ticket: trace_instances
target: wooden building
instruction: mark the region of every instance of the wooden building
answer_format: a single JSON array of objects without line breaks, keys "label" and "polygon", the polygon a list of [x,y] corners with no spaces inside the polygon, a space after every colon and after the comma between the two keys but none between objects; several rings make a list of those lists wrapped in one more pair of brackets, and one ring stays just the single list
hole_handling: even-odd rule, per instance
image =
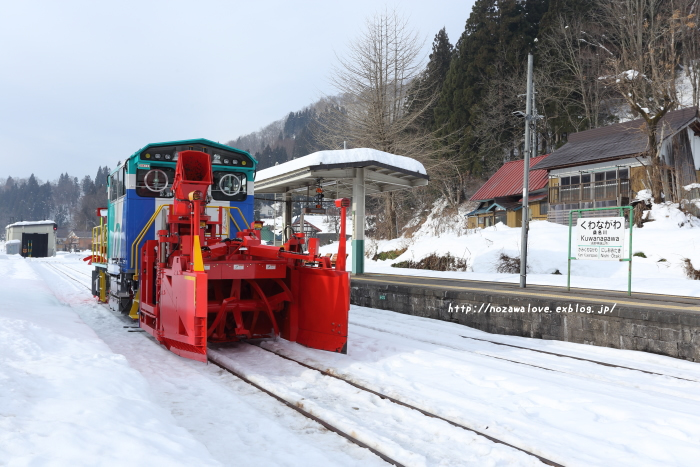
[{"label": "wooden building", "polygon": [[[645,169],[650,163],[649,159],[641,156],[647,149],[647,137],[644,128],[644,121],[640,119],[585,131],[569,135],[567,144],[552,153],[538,168],[549,170],[548,197],[549,202],[548,221],[568,224],[569,211],[576,209],[628,206],[640,190],[649,188]],[[668,178],[665,182],[665,191],[684,192],[682,187],[697,182],[700,175],[700,120],[696,106],[670,112],[659,122],[662,161],[668,169]],[[615,210],[596,212],[595,216],[618,215]]]},{"label": "wooden building", "polygon": [[[478,208],[467,214],[467,222],[468,228],[482,228],[491,226],[501,222],[510,227],[522,227],[522,205],[524,164],[523,160],[516,160],[504,164],[469,200],[479,202]],[[529,178],[529,215],[531,220],[547,220],[547,196],[548,174],[546,170],[541,170],[540,165],[549,156],[543,155],[531,159]]]}]

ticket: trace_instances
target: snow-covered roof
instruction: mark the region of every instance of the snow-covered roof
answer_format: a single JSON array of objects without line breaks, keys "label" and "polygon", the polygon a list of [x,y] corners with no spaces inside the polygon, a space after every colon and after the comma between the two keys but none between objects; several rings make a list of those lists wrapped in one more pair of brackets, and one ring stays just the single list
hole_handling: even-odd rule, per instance
[{"label": "snow-covered roof", "polygon": [[22,221],[7,225],[6,228],[17,226],[25,226],[42,225],[46,225],[55,224],[55,221],[51,220],[44,220],[42,221]]},{"label": "snow-covered roof", "polygon": [[286,173],[296,170],[314,166],[364,162],[376,162],[408,171],[426,175],[427,173],[423,165],[418,161],[414,159],[377,150],[368,148],[354,148],[356,149],[338,150],[329,150],[316,152],[300,158],[259,171],[256,177],[256,181],[261,181]]}]

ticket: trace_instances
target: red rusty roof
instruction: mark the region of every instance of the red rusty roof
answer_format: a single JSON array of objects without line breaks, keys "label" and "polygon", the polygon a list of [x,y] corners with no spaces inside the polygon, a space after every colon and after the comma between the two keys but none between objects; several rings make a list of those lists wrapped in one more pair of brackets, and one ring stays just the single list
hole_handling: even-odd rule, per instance
[{"label": "red rusty roof", "polygon": [[[523,160],[518,160],[505,163],[470,199],[472,201],[482,201],[489,200],[494,198],[522,194],[523,190]],[[529,193],[546,187],[548,182],[548,171],[543,169],[538,170],[534,169],[539,163],[545,159],[549,155],[543,155],[530,159],[529,189]]]}]

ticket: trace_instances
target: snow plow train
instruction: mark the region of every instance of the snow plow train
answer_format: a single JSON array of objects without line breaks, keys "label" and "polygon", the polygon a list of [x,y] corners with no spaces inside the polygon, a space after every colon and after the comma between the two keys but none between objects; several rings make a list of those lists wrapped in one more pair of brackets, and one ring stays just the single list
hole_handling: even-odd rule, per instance
[{"label": "snow plow train", "polygon": [[[256,162],[248,153],[205,140],[191,140],[148,146],[131,157],[110,178],[110,207],[99,214],[104,217],[93,233],[93,294],[112,308],[138,319],[139,326],[174,353],[193,360],[207,361],[207,344],[280,336],[314,349],[346,353],[349,303],[349,276],[345,269],[345,241],[340,241],[337,264],[319,254],[318,238],[306,239],[303,233],[294,233],[282,247],[265,245],[259,229],[250,227],[246,214],[252,215],[252,176]],[[139,187],[159,193],[148,221],[140,208]],[[341,211],[340,239],[345,239],[345,212],[350,203],[346,198],[334,201]],[[142,223],[129,227],[129,222]]]}]

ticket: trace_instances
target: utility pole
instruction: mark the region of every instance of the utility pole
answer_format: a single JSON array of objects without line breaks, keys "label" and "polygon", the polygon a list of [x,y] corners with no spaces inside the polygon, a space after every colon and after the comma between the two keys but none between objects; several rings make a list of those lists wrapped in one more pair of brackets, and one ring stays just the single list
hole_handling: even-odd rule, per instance
[{"label": "utility pole", "polygon": [[533,103],[534,99],[533,84],[533,55],[528,53],[527,84],[526,105],[525,128],[524,170],[523,183],[523,195],[522,208],[521,247],[520,270],[520,288],[526,288],[527,263],[527,248],[529,224],[529,173],[531,152],[534,145],[532,140],[531,127],[536,117],[533,116]]}]

